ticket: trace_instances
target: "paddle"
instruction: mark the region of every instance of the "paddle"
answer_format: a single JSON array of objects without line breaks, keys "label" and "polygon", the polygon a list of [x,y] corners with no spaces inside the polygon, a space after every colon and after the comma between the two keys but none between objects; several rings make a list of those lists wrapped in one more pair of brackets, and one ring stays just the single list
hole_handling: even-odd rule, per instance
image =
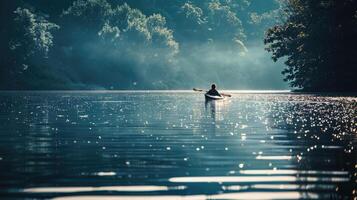
[{"label": "paddle", "polygon": [[202,89],[194,88],[193,89],[194,91],[199,92],[203,92],[203,90]]},{"label": "paddle", "polygon": [[[193,91],[200,92],[204,92],[204,90],[203,89],[193,88]],[[231,94],[221,93],[220,93],[222,96],[231,97],[233,96]]]}]

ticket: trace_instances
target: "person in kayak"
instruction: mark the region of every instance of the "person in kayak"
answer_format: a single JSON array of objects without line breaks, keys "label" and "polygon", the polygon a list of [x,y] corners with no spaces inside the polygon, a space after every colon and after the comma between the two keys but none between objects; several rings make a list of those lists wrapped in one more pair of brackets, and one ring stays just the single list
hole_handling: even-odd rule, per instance
[{"label": "person in kayak", "polygon": [[220,96],[221,98],[221,94],[216,90],[216,86],[217,85],[213,84],[212,83],[211,88],[206,94],[213,96]]}]

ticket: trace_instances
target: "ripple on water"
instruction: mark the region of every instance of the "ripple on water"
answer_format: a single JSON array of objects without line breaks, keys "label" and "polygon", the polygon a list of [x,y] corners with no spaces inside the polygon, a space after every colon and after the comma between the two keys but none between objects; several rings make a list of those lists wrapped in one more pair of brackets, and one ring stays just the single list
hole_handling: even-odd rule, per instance
[{"label": "ripple on water", "polygon": [[7,173],[0,173],[0,193],[2,197],[71,199],[96,199],[105,197],[111,199],[311,199],[352,199],[357,195],[355,190],[357,162],[356,142],[357,132],[357,99],[353,97],[345,97],[281,93],[252,94],[246,93],[236,93],[228,101],[206,102],[201,94],[185,92],[181,93],[165,92],[117,92],[112,93],[98,92],[57,92],[45,93],[29,92],[25,93],[0,93],[0,170]]}]

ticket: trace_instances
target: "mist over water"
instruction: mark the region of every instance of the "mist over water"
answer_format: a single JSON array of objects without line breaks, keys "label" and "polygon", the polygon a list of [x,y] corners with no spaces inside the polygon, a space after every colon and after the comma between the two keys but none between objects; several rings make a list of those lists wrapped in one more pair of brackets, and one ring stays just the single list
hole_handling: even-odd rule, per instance
[{"label": "mist over water", "polygon": [[78,0],[58,2],[52,6],[42,1],[16,1],[2,4],[7,10],[1,24],[11,24],[10,28],[1,27],[2,39],[7,46],[2,47],[6,57],[2,63],[4,74],[0,83],[1,89],[189,89],[193,87],[207,87],[214,81],[220,88],[229,89],[284,89],[288,88],[280,73],[284,67],[282,63],[275,63],[270,59],[270,55],[264,49],[263,40],[265,29],[279,20],[279,1],[270,0],[269,6],[261,1],[228,1],[218,0],[196,1],[117,1],[95,0],[87,1]]},{"label": "mist over water", "polygon": [[[80,80],[82,84],[95,84],[96,88],[111,89],[187,89],[195,87],[207,88],[213,82],[217,84],[222,89],[288,89],[287,84],[283,83],[281,73],[282,67],[281,63],[276,64],[271,61],[267,52],[265,52],[262,46],[250,46],[248,52],[241,53],[227,49],[223,47],[213,47],[208,44],[203,45],[192,45],[171,60],[167,61],[158,55],[154,56],[148,55],[154,50],[148,49],[141,49],[131,52],[124,56],[118,55],[116,51],[89,45],[86,48],[86,54],[91,59],[84,59],[77,70],[82,75]],[[131,66],[129,67],[120,67],[122,66]]]},{"label": "mist over water", "polygon": [[264,50],[262,45],[258,43],[251,46],[247,46],[248,52],[238,52],[227,49],[223,46],[213,48],[208,45],[197,47],[192,47],[193,51],[179,58],[182,63],[182,71],[187,72],[187,74],[191,79],[193,84],[189,86],[208,87],[211,82],[214,82],[218,84],[220,88],[231,89],[284,89],[288,88],[286,84],[283,83],[280,73],[282,69],[282,63],[273,63],[270,59],[269,55]]}]

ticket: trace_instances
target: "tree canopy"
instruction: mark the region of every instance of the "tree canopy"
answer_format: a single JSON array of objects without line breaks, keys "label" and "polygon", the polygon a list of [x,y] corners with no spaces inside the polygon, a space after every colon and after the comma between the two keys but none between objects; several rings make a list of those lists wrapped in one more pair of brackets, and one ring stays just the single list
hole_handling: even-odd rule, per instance
[{"label": "tree canopy", "polygon": [[270,59],[269,53],[264,51],[263,37],[265,29],[275,23],[281,5],[278,0],[135,0],[65,0],[49,2],[45,0],[14,0],[10,1],[0,1],[0,40],[2,44],[0,50],[0,90],[50,89],[179,89],[205,86],[214,81],[222,87],[240,89],[283,89],[287,87],[279,73],[282,68],[282,63],[276,64]]},{"label": "tree canopy", "polygon": [[285,76],[285,80],[290,82],[291,86],[302,89],[306,91],[357,91],[357,81],[356,77],[357,59],[357,1],[351,0],[289,0],[285,1],[284,18],[283,23],[272,27],[267,30],[265,41],[268,51],[272,53],[272,60],[285,59],[286,69],[282,72]]}]

